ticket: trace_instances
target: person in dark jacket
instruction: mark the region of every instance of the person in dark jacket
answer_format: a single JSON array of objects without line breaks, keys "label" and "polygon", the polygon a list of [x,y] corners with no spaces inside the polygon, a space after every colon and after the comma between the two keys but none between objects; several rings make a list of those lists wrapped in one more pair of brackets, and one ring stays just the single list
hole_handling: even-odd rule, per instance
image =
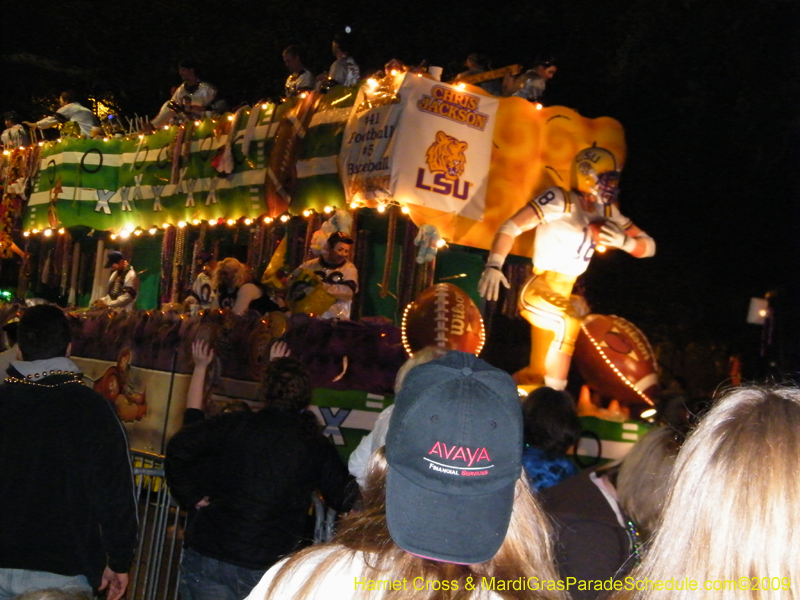
[{"label": "person in dark jacket", "polygon": [[137,512],[127,438],[111,404],[96,392],[84,385],[78,368],[68,357],[70,349],[70,327],[66,315],[55,305],[39,305],[27,309],[19,323],[18,342],[22,360],[13,361],[0,391],[0,507],[0,599],[7,600],[32,589],[54,588],[92,595],[93,589],[107,590],[106,600],[117,600],[124,595],[137,540]]},{"label": "person in dark jacket", "polygon": [[198,509],[184,535],[185,545],[181,566],[180,591],[183,600],[239,600],[247,595],[269,568],[285,555],[307,543],[304,535],[312,491],[319,490],[328,505],[340,511],[349,510],[349,475],[334,446],[323,436],[315,416],[307,410],[311,400],[310,380],[302,363],[285,355],[270,362],[263,377],[264,408],[258,412],[237,412],[224,414],[206,420],[202,409],[204,380],[207,368],[213,359],[213,352],[205,342],[196,341],[193,346],[195,368],[190,385],[183,428],[168,443],[165,467],[172,494],[181,505]]},{"label": "person in dark jacket", "polygon": [[[622,581],[633,566],[638,563],[657,522],[668,490],[667,485],[682,439],[671,427],[662,426],[651,430],[638,441],[620,463],[603,466],[595,471],[585,471],[543,491],[541,497],[545,509],[553,519],[556,526],[556,554],[562,578],[574,577],[577,581],[607,581],[610,577]],[[573,600],[595,600],[606,595],[605,591],[579,585],[569,591]]]},{"label": "person in dark jacket", "polygon": [[538,491],[551,487],[578,473],[578,468],[567,454],[568,450],[578,442],[581,432],[581,423],[576,411],[574,401],[566,392],[546,387],[540,387],[533,391],[523,400],[524,438],[523,465],[533,490]]}]

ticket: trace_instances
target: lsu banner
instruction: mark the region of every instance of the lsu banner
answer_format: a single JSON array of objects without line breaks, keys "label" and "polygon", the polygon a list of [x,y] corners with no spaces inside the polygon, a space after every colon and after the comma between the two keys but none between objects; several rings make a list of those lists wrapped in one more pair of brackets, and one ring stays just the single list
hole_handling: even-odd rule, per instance
[{"label": "lsu banner", "polygon": [[483,219],[492,149],[492,139],[499,99],[494,97],[425,78],[406,76],[399,90],[399,96],[405,109],[401,117],[393,154],[391,173],[391,195],[403,203],[418,205],[478,221]]}]

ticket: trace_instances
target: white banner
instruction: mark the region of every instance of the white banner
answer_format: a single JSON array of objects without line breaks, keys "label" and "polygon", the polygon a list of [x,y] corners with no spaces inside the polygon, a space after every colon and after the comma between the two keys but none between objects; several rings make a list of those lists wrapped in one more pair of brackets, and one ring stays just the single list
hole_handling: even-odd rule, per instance
[{"label": "white banner", "polygon": [[391,163],[391,195],[402,203],[420,205],[479,221],[483,220],[487,183],[492,150],[492,138],[499,98],[473,93],[424,77],[406,76],[398,92],[404,109],[395,137]]},{"label": "white banner", "polygon": [[358,200],[378,200],[390,197],[390,183],[392,159],[398,127],[404,107],[395,93],[403,75],[392,79],[386,78],[378,84],[367,82],[362,85],[345,129],[339,160],[339,167],[347,201]]}]

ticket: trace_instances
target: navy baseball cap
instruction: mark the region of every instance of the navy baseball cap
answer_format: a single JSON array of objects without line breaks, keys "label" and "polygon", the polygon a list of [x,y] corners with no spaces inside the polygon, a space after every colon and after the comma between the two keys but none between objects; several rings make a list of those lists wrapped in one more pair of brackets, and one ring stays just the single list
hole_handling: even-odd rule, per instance
[{"label": "navy baseball cap", "polygon": [[123,260],[123,256],[122,252],[116,251],[110,251],[107,255],[107,260],[104,268],[108,268],[117,263]]},{"label": "navy baseball cap", "polygon": [[506,537],[514,500],[516,483],[520,476],[523,445],[523,418],[516,385],[508,374],[469,353],[451,351],[443,357],[416,367],[409,372],[396,399],[386,439],[385,451],[388,464],[386,503],[387,524],[392,539],[405,551],[426,558],[460,564],[476,564],[493,558]]}]

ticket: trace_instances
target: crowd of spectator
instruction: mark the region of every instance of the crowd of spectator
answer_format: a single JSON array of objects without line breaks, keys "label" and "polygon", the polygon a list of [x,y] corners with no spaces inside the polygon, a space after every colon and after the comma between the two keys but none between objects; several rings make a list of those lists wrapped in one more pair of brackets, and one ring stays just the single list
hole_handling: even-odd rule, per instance
[{"label": "crowd of spectator", "polygon": [[[791,598],[790,584],[797,568],[798,534],[791,518],[800,496],[795,470],[800,454],[800,390],[790,386],[737,386],[715,398],[706,415],[684,415],[673,406],[662,412],[667,421],[650,429],[621,460],[585,470],[574,459],[581,426],[571,395],[542,386],[521,401],[511,376],[466,352],[426,348],[411,357],[398,373],[395,402],[350,458],[350,474],[311,410],[310,374],[281,341],[274,343],[262,378],[260,412],[237,411],[207,418],[209,373],[215,350],[200,338],[192,345],[195,367],[188,390],[183,427],[169,441],[165,464],[172,495],[189,512],[180,571],[180,595],[183,600],[350,597],[449,598],[665,598],[686,589],[703,598],[750,598],[750,586],[769,592],[765,597]],[[64,313],[52,304],[27,308],[18,324],[18,359],[11,362],[0,390],[0,459],[5,466],[0,491],[4,508],[0,541],[0,599],[87,599],[100,590],[111,600],[123,597],[136,544],[137,515],[127,441],[110,403],[82,384],[79,369],[69,358],[71,331]],[[343,516],[331,541],[310,545],[308,511],[312,492]]]}]

